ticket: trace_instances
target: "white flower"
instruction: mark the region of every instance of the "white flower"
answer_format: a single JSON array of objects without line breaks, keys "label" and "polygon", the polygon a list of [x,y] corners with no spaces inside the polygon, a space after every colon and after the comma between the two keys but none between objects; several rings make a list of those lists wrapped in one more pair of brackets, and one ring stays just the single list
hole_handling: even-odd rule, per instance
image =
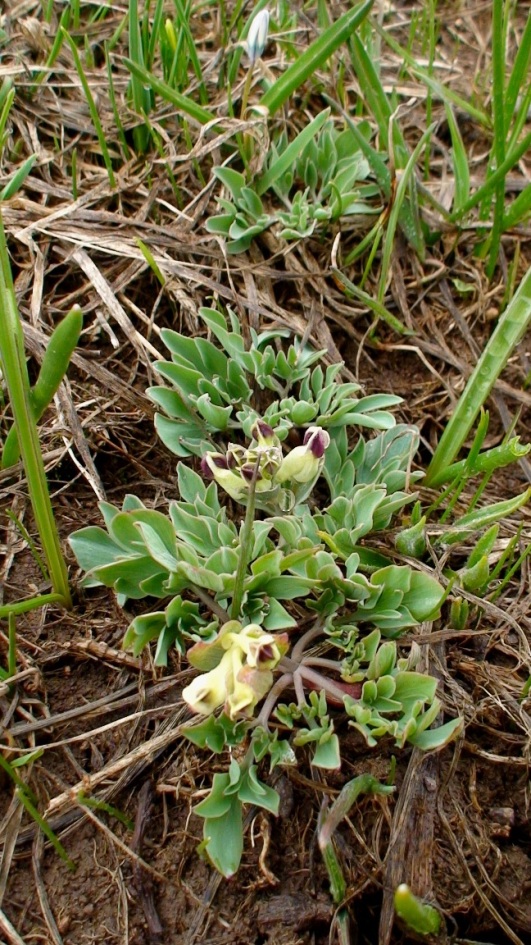
[{"label": "white flower", "polygon": [[248,33],[246,43],[246,52],[252,66],[260,58],[265,48],[267,41],[270,15],[268,10],[264,9],[257,13],[251,23]]}]

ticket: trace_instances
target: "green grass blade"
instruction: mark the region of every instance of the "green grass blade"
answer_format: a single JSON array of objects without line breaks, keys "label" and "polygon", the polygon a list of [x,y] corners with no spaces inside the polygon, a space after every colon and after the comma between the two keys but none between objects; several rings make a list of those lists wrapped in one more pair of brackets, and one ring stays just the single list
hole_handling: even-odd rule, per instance
[{"label": "green grass blade", "polygon": [[290,96],[299,87],[319,69],[363,21],[374,4],[374,0],[365,0],[365,2],[358,4],[342,16],[308,47],[305,51],[267,91],[262,97],[260,102],[261,106],[268,109],[270,114],[274,114]]},{"label": "green grass blade", "polygon": [[367,160],[385,199],[389,199],[391,194],[391,188],[392,180],[390,170],[378,151],[372,147],[365,137],[359,130],[356,124],[348,114],[342,109],[340,109],[337,103],[326,95],[323,95],[324,100],[333,108],[340,113],[348,125],[354,137],[359,148]]},{"label": "green grass blade", "polygon": [[15,91],[12,79],[4,79],[0,91],[0,153],[3,148],[5,141],[5,131],[8,118],[15,96]]},{"label": "green grass blade", "polygon": [[467,154],[460,131],[459,127],[455,118],[453,110],[450,104],[445,101],[444,105],[452,143],[452,160],[453,166],[455,187],[454,200],[454,208],[455,212],[459,212],[461,207],[468,201],[470,194],[470,173]]},{"label": "green grass blade", "polygon": [[430,480],[431,487],[435,488],[448,482],[459,479],[463,476],[467,479],[472,476],[485,475],[491,475],[496,469],[504,467],[518,461],[528,454],[531,449],[531,444],[521,445],[518,437],[514,437],[508,441],[480,453],[475,459],[473,465],[469,463],[469,458],[452,464],[442,469],[437,476],[432,476]]},{"label": "green grass blade", "polygon": [[91,92],[81,61],[75,42],[67,31],[62,28],[62,32],[71,50],[75,65],[87,102],[92,120],[98,139],[109,180],[110,185],[112,189],[116,189],[116,181],[108,148],[105,134],[99,116],[98,110]]},{"label": "green grass blade", "polygon": [[139,237],[135,241],[147,263],[162,287],[166,286],[166,279],[155,259],[150,249]]},{"label": "green grass blade", "polygon": [[412,332],[404,326],[402,322],[386,309],[382,303],[358,287],[339,270],[335,267],[331,267],[331,271],[338,280],[344,287],[346,291],[365,304],[375,317],[380,318],[384,321],[394,330],[400,334],[411,336]]},{"label": "green grass blade", "polygon": [[59,23],[59,28],[55,36],[53,44],[42,69],[38,73],[36,78],[30,89],[30,95],[33,95],[36,90],[51,70],[58,56],[64,41],[64,36],[63,29],[68,30],[70,25],[71,13],[71,6],[66,6],[61,16]]},{"label": "green grass blade", "polygon": [[70,607],[71,603],[66,565],[63,557],[47,486],[44,464],[30,400],[30,388],[24,352],[23,334],[18,311],[2,218],[0,213],[0,362],[5,382],[8,390],[13,418],[15,422],[31,500],[35,518],[45,553],[54,591],[62,596],[65,606]]},{"label": "green grass blade", "polygon": [[[358,35],[353,34],[350,41],[353,50],[352,63],[358,78],[362,94],[370,111],[378,126],[381,147],[386,152],[389,148],[388,132],[392,111],[390,104],[372,60],[368,54],[363,43]],[[402,139],[402,148],[406,148]]]},{"label": "green grass blade", "polygon": [[33,803],[26,793],[26,789],[18,788],[16,793],[22,804],[35,822],[52,845],[57,853],[71,871],[76,871],[76,865],[68,855],[65,849],[52,829]]},{"label": "green grass blade", "polygon": [[13,175],[0,193],[0,201],[10,199],[20,188],[31,171],[37,158],[37,155],[33,154],[23,162],[23,163]]},{"label": "green grass blade", "polygon": [[145,83],[155,93],[159,94],[163,99],[171,104],[177,109],[202,125],[216,121],[216,115],[199,105],[190,98],[174,90],[165,82],[159,79],[137,64],[130,59],[125,59],[124,63],[130,72]]},{"label": "green grass blade", "polygon": [[[147,42],[147,48],[145,62],[143,63],[150,71],[152,68],[163,23],[164,9],[164,0],[157,0],[155,9],[152,15],[151,28]],[[149,20],[146,16],[146,27],[149,27]],[[151,13],[148,6],[147,12]]]},{"label": "green grass blade", "polygon": [[8,618],[8,653],[7,666],[8,676],[11,677],[16,674],[16,655],[17,647],[16,624],[16,615],[11,612]]},{"label": "green grass blade", "polygon": [[35,609],[49,605],[57,604],[61,606],[64,605],[64,598],[62,594],[50,593],[23,600],[0,606],[0,620],[8,619],[11,614],[18,616],[29,612]]},{"label": "green grass blade", "polygon": [[[492,18],[492,105],[494,138],[491,156],[491,168],[499,168],[505,160],[505,142],[506,132],[504,98],[505,86],[505,67],[506,21],[504,21],[504,0],[494,0]],[[493,190],[494,202],[494,210],[492,220],[492,228],[488,241],[489,257],[486,270],[490,280],[497,264],[502,233],[505,197],[505,178],[500,178],[496,183]]]},{"label": "green grass blade", "polygon": [[404,208],[408,188],[414,187],[414,174],[418,158],[424,146],[433,132],[435,125],[431,125],[422,136],[411,155],[407,164],[400,177],[392,207],[386,232],[382,255],[381,271],[377,297],[379,303],[383,303],[383,299],[386,291],[391,264],[392,253],[394,248],[396,229]]},{"label": "green grass blade", "polygon": [[531,108],[531,82],[529,82],[525,91],[518,103],[511,129],[506,150],[508,152],[514,149],[518,142],[521,134],[528,120],[528,115]]},{"label": "green grass blade", "polygon": [[451,103],[477,121],[482,127],[491,128],[490,118],[484,111],[477,108],[468,101],[432,77],[427,70],[419,66],[414,56],[400,45],[387,30],[383,29],[376,23],[375,27],[390,48],[398,55],[403,58],[405,64],[411,73],[420,79],[431,90],[435,97],[442,101]]},{"label": "green grass blade", "polygon": [[508,83],[505,92],[504,100],[505,116],[505,129],[509,129],[515,112],[519,95],[525,90],[526,86],[530,89],[529,82],[529,74],[531,66],[531,12],[527,20]]},{"label": "green grass blade", "polygon": [[531,185],[528,184],[525,188],[515,199],[510,205],[504,216],[503,223],[503,231],[505,232],[518,225],[531,215]]},{"label": "green grass blade", "polygon": [[127,141],[124,128],[117,103],[115,92],[110,50],[108,43],[105,43],[104,45],[107,76],[108,80],[109,98],[117,131],[117,135],[120,143],[123,157],[126,162],[131,159],[131,153]]},{"label": "green grass blade", "polygon": [[325,109],[308,125],[306,126],[278,157],[278,158],[265,174],[262,175],[255,187],[256,191],[260,196],[266,192],[272,184],[282,176],[286,170],[291,167],[297,157],[303,150],[311,139],[318,133],[330,115],[330,109]]},{"label": "green grass blade", "polygon": [[195,75],[198,81],[198,88],[200,100],[202,105],[208,104],[208,92],[204,82],[203,73],[196,46],[190,27],[189,19],[190,13],[189,6],[186,11],[181,0],[174,0],[177,22],[186,43],[189,58]]},{"label": "green grass blade", "polygon": [[451,214],[450,220],[456,222],[483,200],[494,187],[500,179],[504,179],[508,172],[525,154],[531,146],[531,133],[528,133],[522,141],[511,151],[507,155],[502,165],[495,170],[487,181],[482,185],[478,189],[459,210]]},{"label": "green grass blade", "polygon": [[524,277],[507,308],[500,318],[498,324],[486,346],[444,431],[428,468],[424,484],[430,486],[453,461],[466,439],[481,408],[484,404],[515,346],[519,343],[531,320],[531,267]]},{"label": "green grass blade", "polygon": [[[144,50],[142,40],[142,28],[139,17],[138,0],[129,0],[129,51],[130,59],[141,69],[145,68]],[[139,116],[149,115],[151,108],[151,98],[149,90],[133,71],[131,79],[131,90],[134,109]],[[133,131],[134,144],[137,152],[144,153],[148,148],[150,136],[150,132],[146,125],[139,125]]]}]

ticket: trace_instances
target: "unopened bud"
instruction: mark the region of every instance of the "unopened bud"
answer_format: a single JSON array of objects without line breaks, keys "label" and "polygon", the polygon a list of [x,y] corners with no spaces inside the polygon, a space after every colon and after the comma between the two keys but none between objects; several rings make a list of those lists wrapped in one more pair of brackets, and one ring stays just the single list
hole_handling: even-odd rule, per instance
[{"label": "unopened bud", "polygon": [[267,41],[270,15],[268,10],[264,9],[256,14],[250,26],[246,42],[246,52],[252,66],[260,58],[265,48]]}]

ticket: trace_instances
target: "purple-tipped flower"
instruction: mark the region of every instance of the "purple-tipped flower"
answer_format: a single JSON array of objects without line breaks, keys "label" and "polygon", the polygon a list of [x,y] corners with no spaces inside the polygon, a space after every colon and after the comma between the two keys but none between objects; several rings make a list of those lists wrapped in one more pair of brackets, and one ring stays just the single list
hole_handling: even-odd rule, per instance
[{"label": "purple-tipped flower", "polygon": [[206,453],[201,460],[201,471],[204,478],[208,480],[213,480],[215,476],[213,468],[226,470],[230,467],[227,458],[224,454],[214,453]]},{"label": "purple-tipped flower", "polygon": [[284,459],[276,476],[277,481],[281,483],[290,480],[295,483],[309,483],[316,480],[320,473],[324,462],[325,451],[331,441],[328,432],[316,426],[308,428],[304,438],[304,444],[291,450]]},{"label": "purple-tipped flower", "polygon": [[319,427],[310,427],[306,432],[303,440],[303,444],[310,449],[313,455],[318,459],[322,458],[330,442],[330,436],[326,431]]},{"label": "purple-tipped flower", "polygon": [[203,474],[206,479],[213,479],[236,501],[241,501],[243,497],[248,494],[248,486],[245,481],[238,473],[232,471],[230,467],[230,462],[226,455],[212,452],[206,452],[201,461],[201,467]]},{"label": "purple-tipped flower", "polygon": [[229,621],[221,629],[216,639],[210,643],[200,642],[189,650],[188,655],[191,663],[195,666],[215,664],[213,668],[197,677],[183,691],[182,695],[192,710],[203,715],[210,715],[223,705],[226,712],[232,720],[241,715],[251,716],[256,705],[268,692],[273,682],[273,670],[289,647],[287,633],[272,634],[265,631],[258,625],[252,624],[242,627],[238,621]]},{"label": "purple-tipped flower", "polygon": [[272,427],[268,423],[261,419],[258,419],[253,425],[251,429],[251,435],[256,442],[261,446],[265,446],[278,445],[278,439]]}]

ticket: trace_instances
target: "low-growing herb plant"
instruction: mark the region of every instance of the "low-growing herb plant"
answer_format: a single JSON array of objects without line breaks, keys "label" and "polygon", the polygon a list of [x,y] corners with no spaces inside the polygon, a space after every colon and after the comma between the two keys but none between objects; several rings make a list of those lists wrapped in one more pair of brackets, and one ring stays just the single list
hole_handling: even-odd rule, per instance
[{"label": "low-growing herb plant", "polygon": [[[370,166],[360,149],[351,129],[337,130],[328,109],[320,113],[290,144],[284,131],[271,145],[266,166],[262,175],[251,185],[242,173],[228,167],[216,167],[213,172],[228,192],[230,199],[218,197],[218,206],[223,212],[210,218],[205,225],[208,231],[227,238],[226,248],[229,253],[239,253],[248,249],[254,237],[274,225],[278,236],[289,241],[311,236],[318,229],[343,217],[359,214],[365,216],[381,212],[379,190],[375,181],[369,181]],[[267,192],[271,209],[266,209],[261,198]]]},{"label": "low-growing herb plant", "polygon": [[[392,395],[360,396],[360,385],[339,381],[340,365],[322,366],[323,355],[297,341],[282,347],[283,331],[254,334],[247,350],[236,317],[205,308],[199,312],[213,339],[162,332],[172,360],[156,363],[160,376],[172,386],[156,386],[148,392],[160,409],[155,425],[165,444],[180,458],[200,457],[199,472],[180,460],[177,469],[179,498],[171,502],[167,515],[128,495],[121,508],[101,503],[105,527],[86,527],[69,539],[85,575],[84,586],[103,585],[114,588],[120,603],[145,598],[164,600],[164,606],[134,617],[123,643],[136,654],[154,642],[156,665],[165,666],[173,647],[198,671],[182,695],[199,720],[186,729],[189,740],[215,754],[237,745],[243,747],[224,773],[215,773],[210,794],[194,809],[204,820],[204,848],[212,864],[227,877],[237,870],[243,849],[243,805],[252,803],[276,814],[280,798],[259,776],[259,764],[266,758],[270,768],[296,762],[309,751],[311,765],[332,770],[341,765],[341,728],[337,730],[338,713],[372,746],[387,736],[400,748],[408,743],[426,749],[442,747],[461,729],[459,718],[430,729],[441,708],[435,679],[417,670],[420,651],[415,645],[402,653],[399,641],[406,630],[438,614],[445,591],[427,566],[400,564],[370,544],[370,536],[387,530],[394,516],[417,497],[410,489],[421,474],[410,469],[418,441],[417,429],[396,423],[389,409],[400,401]],[[288,435],[299,437],[298,445],[285,446]],[[358,433],[363,428],[376,432],[371,440]],[[357,440],[351,448],[349,430],[355,428]],[[229,517],[227,497],[234,503]]]}]

